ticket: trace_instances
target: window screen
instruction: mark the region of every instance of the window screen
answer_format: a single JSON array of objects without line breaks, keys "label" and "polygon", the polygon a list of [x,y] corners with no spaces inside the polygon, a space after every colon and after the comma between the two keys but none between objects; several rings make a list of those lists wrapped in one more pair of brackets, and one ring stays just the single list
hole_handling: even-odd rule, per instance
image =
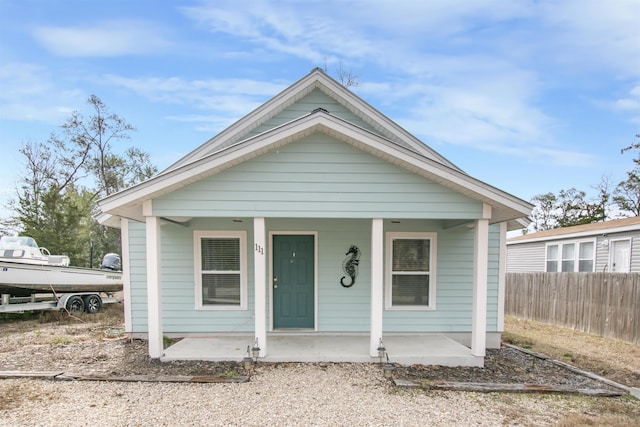
[{"label": "window screen", "polygon": [[428,306],[430,303],[429,298],[431,250],[430,239],[394,239],[392,245],[391,302],[391,306]]},{"label": "window screen", "polygon": [[240,238],[201,238],[201,245],[202,301],[203,305],[241,305],[241,298],[240,243]]}]

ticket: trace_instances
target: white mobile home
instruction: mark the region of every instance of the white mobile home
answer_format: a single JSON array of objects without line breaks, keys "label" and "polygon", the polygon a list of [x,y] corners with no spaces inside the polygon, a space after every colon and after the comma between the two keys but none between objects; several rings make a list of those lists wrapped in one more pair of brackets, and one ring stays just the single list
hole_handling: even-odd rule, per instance
[{"label": "white mobile home", "polygon": [[610,272],[615,273],[640,272],[640,217],[632,217],[576,226],[553,229],[507,239],[507,272]]}]

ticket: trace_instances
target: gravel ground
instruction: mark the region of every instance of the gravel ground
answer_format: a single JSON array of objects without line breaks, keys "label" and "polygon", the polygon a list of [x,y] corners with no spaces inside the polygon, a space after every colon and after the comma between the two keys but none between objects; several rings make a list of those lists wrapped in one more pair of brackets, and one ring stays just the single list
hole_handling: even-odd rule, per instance
[{"label": "gravel ground", "polygon": [[[76,324],[54,323],[3,323],[0,327],[0,370],[40,371],[57,370],[69,373],[106,374],[121,376],[141,374],[188,375],[251,375],[250,382],[239,384],[216,384],[68,381],[21,379],[0,380],[0,426],[44,426],[110,425],[125,426],[176,425],[251,426],[323,425],[402,426],[433,425],[487,426],[608,425],[629,425],[629,420],[640,420],[640,405],[627,399],[592,398],[556,395],[454,392],[399,388],[383,377],[382,368],[376,364],[297,364],[259,364],[253,372],[244,372],[240,363],[184,362],[162,363],[148,358],[146,341],[124,339],[118,329],[89,323]],[[485,368],[398,367],[396,374],[401,379],[555,384],[586,388],[608,388],[603,384],[539,360],[512,349],[501,349],[488,352]],[[597,407],[607,407],[605,418]],[[579,420],[568,425],[565,420]]]},{"label": "gravel ground", "polygon": [[17,391],[32,396],[12,409],[1,412],[0,425],[118,425],[127,426],[150,425],[281,426],[307,425],[330,426],[350,425],[379,426],[401,425],[412,426],[427,424],[435,426],[465,425],[488,426],[501,425],[505,417],[490,408],[491,398],[485,395],[450,393],[440,393],[436,396],[422,392],[402,391],[393,388],[376,366],[364,364],[319,365],[313,364],[288,364],[267,367],[254,376],[249,384],[177,384],[173,383],[59,382],[24,380],[3,380],[0,384],[0,394],[5,395]]}]

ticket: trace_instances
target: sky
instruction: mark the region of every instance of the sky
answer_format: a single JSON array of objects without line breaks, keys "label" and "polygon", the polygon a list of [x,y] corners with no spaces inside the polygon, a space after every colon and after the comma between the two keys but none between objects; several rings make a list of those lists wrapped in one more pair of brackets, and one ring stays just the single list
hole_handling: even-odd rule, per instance
[{"label": "sky", "polygon": [[340,69],[358,77],[352,91],[470,175],[527,201],[539,194],[575,187],[592,195],[604,176],[614,185],[626,178],[636,152],[621,153],[621,149],[640,141],[640,78],[640,0],[479,0],[462,1],[440,0],[393,1],[359,0],[251,1],[87,0],[0,0],[0,219],[13,215],[6,205],[14,196],[26,162],[18,149],[26,143],[46,142],[75,111],[90,116],[87,99],[96,94],[109,108],[136,128],[130,140],[117,146],[123,152],[130,144],[150,153],[152,163],[162,170],[317,67],[336,77]]}]

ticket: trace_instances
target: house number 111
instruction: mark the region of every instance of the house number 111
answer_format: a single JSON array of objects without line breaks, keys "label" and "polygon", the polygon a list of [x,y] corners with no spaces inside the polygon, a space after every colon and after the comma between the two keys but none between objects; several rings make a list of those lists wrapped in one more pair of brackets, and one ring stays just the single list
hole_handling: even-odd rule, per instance
[{"label": "house number 111", "polygon": [[255,251],[261,254],[262,255],[264,255],[264,248],[261,246],[257,244],[255,244]]}]

